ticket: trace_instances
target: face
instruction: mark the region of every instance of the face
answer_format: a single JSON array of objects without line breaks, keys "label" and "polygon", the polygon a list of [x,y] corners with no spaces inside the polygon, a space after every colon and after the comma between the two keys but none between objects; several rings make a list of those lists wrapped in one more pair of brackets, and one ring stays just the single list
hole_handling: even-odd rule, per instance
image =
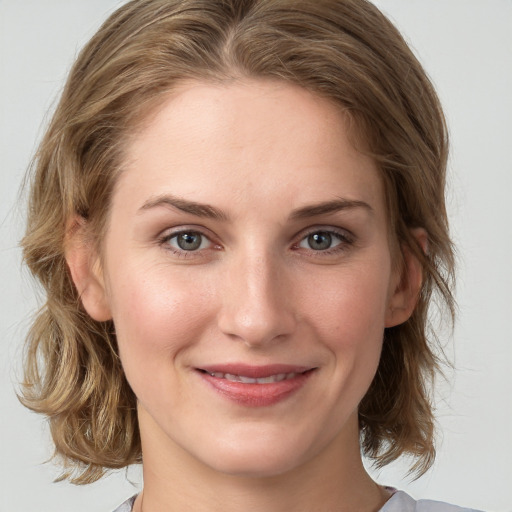
[{"label": "face", "polygon": [[401,307],[400,283],[391,254],[383,187],[373,161],[355,150],[349,142],[343,114],[328,101],[295,86],[279,82],[249,81],[222,85],[188,83],[178,88],[148,121],[131,142],[113,198],[97,293],[84,294],[84,305],[93,316],[114,319],[122,363],[130,384],[137,397],[143,442],[156,439],[159,452],[221,472],[242,475],[275,475],[309,463],[334,446],[358,451],[357,407],[376,373],[385,326],[397,323],[395,311]]}]

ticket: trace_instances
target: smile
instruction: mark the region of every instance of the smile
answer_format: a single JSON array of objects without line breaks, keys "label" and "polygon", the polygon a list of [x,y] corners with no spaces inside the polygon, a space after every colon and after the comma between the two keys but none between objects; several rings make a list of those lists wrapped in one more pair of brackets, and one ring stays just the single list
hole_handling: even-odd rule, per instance
[{"label": "smile", "polygon": [[255,378],[242,375],[238,375],[234,374],[217,372],[208,372],[211,377],[226,379],[233,382],[239,382],[247,384],[268,384],[278,382],[289,379],[293,379],[299,374],[294,372],[286,373],[281,373],[260,378]]},{"label": "smile", "polygon": [[270,406],[286,400],[300,390],[309,380],[318,368],[287,365],[250,366],[242,364],[229,364],[196,369],[201,378],[212,390],[225,399],[239,406],[250,407],[261,407]]}]

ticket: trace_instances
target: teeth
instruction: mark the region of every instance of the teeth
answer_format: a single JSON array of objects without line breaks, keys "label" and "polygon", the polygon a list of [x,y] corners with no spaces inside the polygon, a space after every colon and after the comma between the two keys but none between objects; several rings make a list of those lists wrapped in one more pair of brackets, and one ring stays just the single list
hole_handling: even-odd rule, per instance
[{"label": "teeth", "polygon": [[297,374],[293,372],[289,373],[284,373],[273,375],[267,377],[261,378],[253,378],[240,375],[229,374],[229,373],[224,374],[220,372],[211,372],[208,374],[214,377],[219,378],[223,378],[227,380],[235,382],[239,382],[249,384],[266,384],[283,381],[284,380],[294,378]]},{"label": "teeth", "polygon": [[257,379],[241,376],[234,375],[230,374],[226,374],[225,378],[228,380],[231,380],[244,383],[251,384],[257,383]]}]

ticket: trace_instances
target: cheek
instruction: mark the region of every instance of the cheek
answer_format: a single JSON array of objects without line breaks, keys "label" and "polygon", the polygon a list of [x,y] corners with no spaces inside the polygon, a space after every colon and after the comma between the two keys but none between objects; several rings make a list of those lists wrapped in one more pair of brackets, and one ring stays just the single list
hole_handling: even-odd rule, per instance
[{"label": "cheek", "polygon": [[380,344],[384,330],[385,316],[388,304],[389,273],[384,268],[367,266],[357,270],[351,269],[340,269],[328,278],[321,287],[317,284],[309,287],[308,293],[304,294],[306,304],[304,308],[313,324],[323,332],[323,338],[327,339],[337,347],[342,346],[355,348],[369,344]]},{"label": "cheek", "polygon": [[385,266],[360,266],[358,271],[352,269],[341,269],[322,288],[316,287],[316,293],[307,294],[311,298],[306,309],[310,312],[309,323],[315,327],[314,335],[327,349],[331,355],[330,398],[339,415],[344,419],[347,409],[352,410],[356,408],[366,393],[373,379],[379,363],[382,348],[385,323],[385,314],[388,302],[389,274]]},{"label": "cheek", "polygon": [[156,379],[163,367],[162,362],[171,362],[182,355],[184,351],[198,339],[209,315],[210,295],[208,283],[203,280],[191,280],[185,272],[173,273],[164,265],[145,266],[143,270],[134,265],[124,265],[122,274],[114,271],[110,276],[110,302],[122,362],[129,381],[142,372],[153,375]]}]

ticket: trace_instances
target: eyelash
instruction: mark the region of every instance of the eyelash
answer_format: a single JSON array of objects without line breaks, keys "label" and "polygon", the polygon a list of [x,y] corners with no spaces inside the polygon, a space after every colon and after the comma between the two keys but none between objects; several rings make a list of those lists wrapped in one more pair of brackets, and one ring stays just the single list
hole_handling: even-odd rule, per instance
[{"label": "eyelash", "polygon": [[178,236],[187,234],[190,235],[198,235],[202,237],[201,246],[206,239],[210,245],[219,248],[220,246],[213,243],[209,237],[198,229],[181,229],[179,230],[165,235],[159,238],[158,242],[161,247],[179,257],[183,258],[198,257],[203,255],[205,248],[197,250],[188,250],[176,248],[170,245],[170,241]]},{"label": "eyelash", "polygon": [[[349,249],[355,242],[353,235],[349,231],[327,227],[324,228],[320,226],[301,234],[299,241],[292,245],[293,251],[300,251],[302,248],[318,257],[325,257],[341,253]],[[166,234],[158,239],[158,243],[166,250],[171,252],[177,256],[183,258],[198,257],[203,256],[205,250],[213,247],[218,250],[222,247],[218,244],[215,244],[206,234],[197,229],[181,229],[178,231]],[[170,245],[171,240],[185,234],[192,235],[198,235],[202,237],[201,246],[206,238],[210,245],[209,247],[195,250],[188,250],[176,248]],[[330,237],[335,238],[339,241],[335,246],[322,250],[318,250],[303,248],[299,245],[315,234],[329,235]]]},{"label": "eyelash", "polygon": [[300,244],[311,236],[316,234],[329,235],[330,237],[338,239],[339,243],[332,247],[330,247],[324,250],[315,250],[311,248],[305,250],[312,252],[317,257],[326,257],[344,252],[350,248],[355,242],[354,236],[346,230],[337,229],[330,227],[322,228],[324,227],[316,227],[302,234],[299,242],[293,245],[294,249],[299,250],[301,249]]}]

